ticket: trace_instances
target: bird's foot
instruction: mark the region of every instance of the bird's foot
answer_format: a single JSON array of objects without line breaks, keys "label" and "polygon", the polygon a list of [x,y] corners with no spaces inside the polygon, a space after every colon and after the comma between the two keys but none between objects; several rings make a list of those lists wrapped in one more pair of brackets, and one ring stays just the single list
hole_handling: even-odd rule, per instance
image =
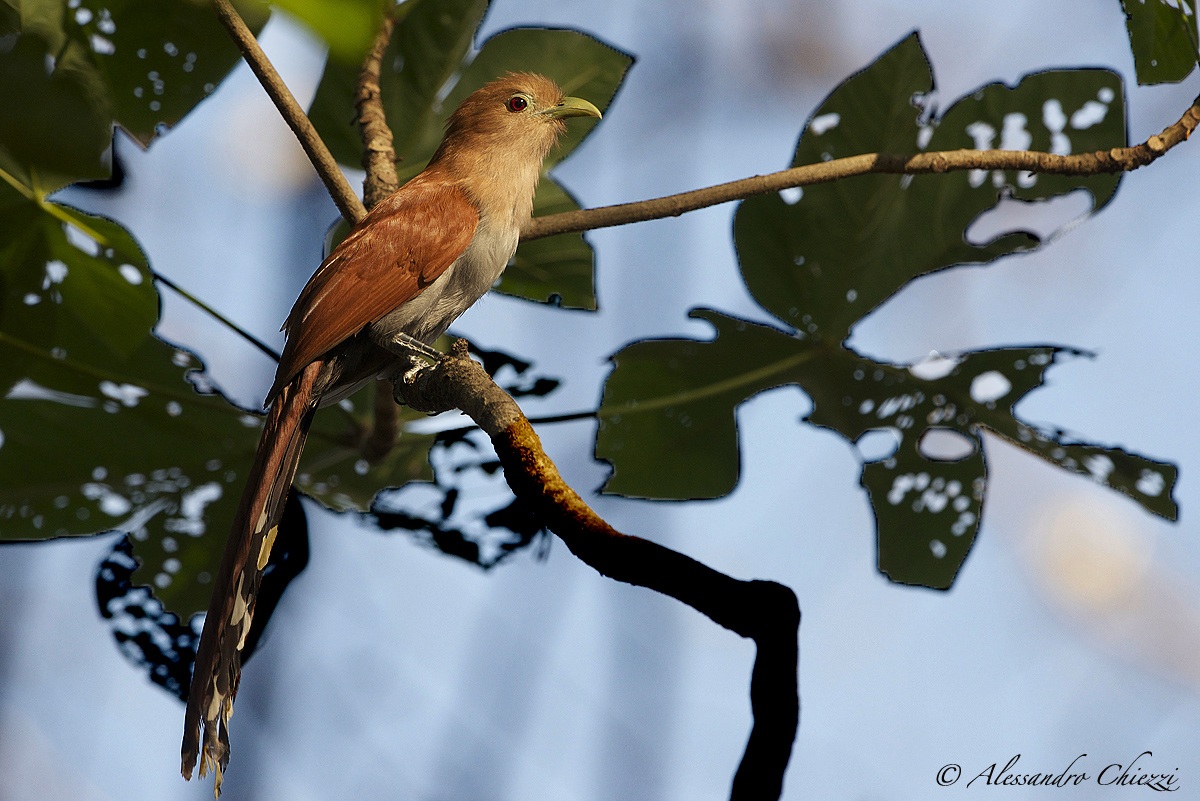
[{"label": "bird's foot", "polygon": [[393,335],[390,349],[398,355],[409,357],[417,356],[426,359],[435,364],[446,358],[445,354],[429,345],[403,332]]}]

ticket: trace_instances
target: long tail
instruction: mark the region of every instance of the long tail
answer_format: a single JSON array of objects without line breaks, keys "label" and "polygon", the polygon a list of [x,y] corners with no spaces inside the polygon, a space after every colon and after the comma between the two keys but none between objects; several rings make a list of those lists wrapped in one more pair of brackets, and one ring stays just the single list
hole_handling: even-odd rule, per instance
[{"label": "long tail", "polygon": [[199,752],[201,777],[211,769],[215,774],[215,794],[219,796],[223,772],[229,760],[228,724],[240,677],[241,654],[251,622],[260,580],[276,535],[286,496],[295,474],[316,403],[314,384],[322,362],[314,362],[282,389],[272,402],[215,582],[199,645],[187,704],[182,749],[182,775],[190,780]]}]

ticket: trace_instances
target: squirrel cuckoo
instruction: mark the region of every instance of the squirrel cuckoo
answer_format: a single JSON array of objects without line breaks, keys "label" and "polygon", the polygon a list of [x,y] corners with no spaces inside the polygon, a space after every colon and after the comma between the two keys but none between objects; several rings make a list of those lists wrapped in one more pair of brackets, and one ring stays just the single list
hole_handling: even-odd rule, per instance
[{"label": "squirrel cuckoo", "polygon": [[254,610],[256,595],[314,410],[344,397],[375,377],[396,377],[414,352],[425,352],[451,323],[493,286],[515,252],[522,225],[531,218],[533,196],[545,156],[565,130],[565,118],[602,115],[588,101],[566,96],[554,82],[536,74],[518,73],[492,81],[468,96],[448,120],[445,136],[425,170],[372,209],[326,259],[304,287],[283,326],[287,339],[268,398],[267,418],[214,585],[199,645],[186,709],[181,772],[190,780],[199,751],[201,776],[213,769],[217,796],[229,755],[228,724],[240,676],[241,652]]}]

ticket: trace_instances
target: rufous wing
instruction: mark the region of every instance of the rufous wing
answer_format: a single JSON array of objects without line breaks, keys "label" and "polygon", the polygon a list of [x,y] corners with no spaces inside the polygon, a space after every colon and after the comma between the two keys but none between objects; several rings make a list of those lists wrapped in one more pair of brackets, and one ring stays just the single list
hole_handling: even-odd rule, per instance
[{"label": "rufous wing", "polygon": [[417,295],[460,257],[472,240],[479,221],[479,210],[464,191],[455,183],[428,169],[376,206],[331,253],[302,290],[284,326],[287,340],[269,399],[308,364]]}]

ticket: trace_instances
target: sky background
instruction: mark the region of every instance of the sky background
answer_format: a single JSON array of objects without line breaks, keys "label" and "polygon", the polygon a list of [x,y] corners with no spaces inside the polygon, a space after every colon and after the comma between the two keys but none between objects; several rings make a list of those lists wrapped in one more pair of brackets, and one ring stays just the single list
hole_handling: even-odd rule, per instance
[{"label": "sky background", "polygon": [[[1153,750],[1138,764],[1177,775],[1186,795],[1199,792],[1200,548],[1193,520],[1200,494],[1192,468],[1200,453],[1195,426],[1197,316],[1195,187],[1200,184],[1200,159],[1191,143],[1125,180],[1109,208],[1035,253],[918,280],[861,324],[850,341],[862,354],[909,363],[931,352],[1050,342],[1096,351],[1097,358],[1067,360],[1017,410],[1023,418],[1181,464],[1179,525],[1153,518],[1128,500],[988,437],[989,492],[979,539],[950,593],[893,586],[875,571],[873,516],[858,482],[861,457],[838,436],[797,422],[811,403],[794,387],[758,396],[739,409],[743,479],[727,500],[665,505],[598,497],[595,508],[621,530],[655,539],[736,577],[772,579],[794,588],[801,604],[801,726],[785,788],[785,799],[955,799],[1002,791],[1006,799],[1050,798],[1046,790],[964,788],[968,778],[1019,753],[1021,771],[1060,771],[1074,759],[1091,774]],[[750,727],[747,689],[754,647],[672,600],[602,579],[555,541],[543,561],[526,552],[490,573],[309,505],[312,561],[284,598],[239,691],[224,799],[697,799],[725,797]],[[983,84],[1054,66],[1106,66],[1125,74],[1131,141],[1141,141],[1176,120],[1197,93],[1197,77],[1175,86],[1136,88],[1119,3],[1063,0],[998,3],[609,0],[495,0],[482,33],[531,24],[580,28],[638,57],[603,124],[555,174],[587,207],[645,198],[785,168],[807,116],[842,79],[918,28],[933,65],[941,106]],[[96,610],[93,578],[112,536],[0,550],[0,800],[208,799],[212,785],[178,777],[182,706],[122,657]],[[118,219],[136,235],[155,267],[276,346],[278,325],[319,258],[322,236],[337,214],[250,73],[242,67],[204,104],[145,154],[122,142],[127,185],[109,197],[69,192],[64,199]],[[535,357],[542,373],[571,377],[551,398],[523,403],[530,416],[594,408],[610,354],[636,337],[710,334],[685,313],[698,304],[765,321],[736,273],[729,204],[675,219],[592,233],[602,315],[585,315],[489,296],[455,327],[481,344]],[[273,363],[166,291],[162,335],[201,352],[217,381],[245,405],[257,405],[272,379]],[[319,46],[291,22],[273,20],[262,43],[302,102],[312,97],[324,58]],[[568,480],[584,493],[601,485],[607,469],[590,458],[595,425],[575,422],[539,432]],[[962,765],[960,786],[939,789],[934,777],[948,762]],[[1103,797],[1093,784],[1052,797]]]}]

